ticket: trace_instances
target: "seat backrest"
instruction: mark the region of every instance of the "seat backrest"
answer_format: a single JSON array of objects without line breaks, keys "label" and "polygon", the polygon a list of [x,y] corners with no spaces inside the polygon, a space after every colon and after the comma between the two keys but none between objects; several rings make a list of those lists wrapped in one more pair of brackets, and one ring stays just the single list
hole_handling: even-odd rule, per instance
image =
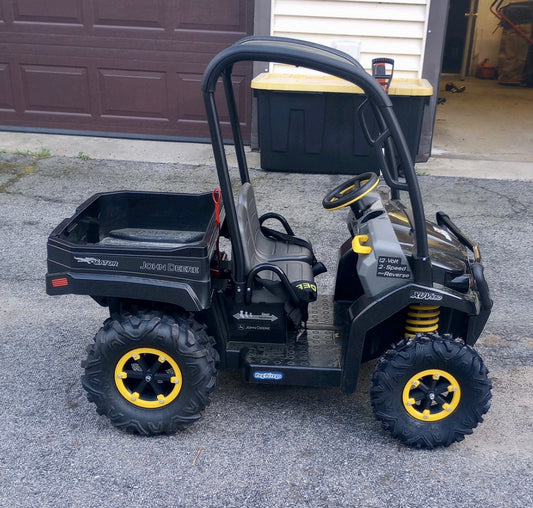
[{"label": "seat backrest", "polygon": [[246,182],[242,186],[239,193],[236,207],[239,231],[244,251],[245,265],[245,273],[247,273],[258,263],[257,256],[257,239],[261,232],[254,192],[250,183]]},{"label": "seat backrest", "polygon": [[[292,301],[293,310],[289,316],[296,326],[299,326],[301,321],[307,321],[308,316],[307,311],[308,302],[316,299],[316,289],[312,267],[308,261],[300,259],[301,257],[282,256],[282,259],[269,259],[261,250],[261,245],[266,242],[279,243],[274,240],[265,237],[262,232],[257,210],[253,189],[250,183],[244,183],[240,189],[236,205],[239,234],[242,242],[244,254],[244,269],[246,275],[257,265],[264,262],[271,262],[283,270],[288,284],[291,284],[297,288],[292,290],[299,302],[296,304]],[[272,272],[263,272],[264,277],[275,281],[280,279]],[[288,248],[290,244],[286,242],[280,242]],[[285,288],[287,292],[291,288]]]}]

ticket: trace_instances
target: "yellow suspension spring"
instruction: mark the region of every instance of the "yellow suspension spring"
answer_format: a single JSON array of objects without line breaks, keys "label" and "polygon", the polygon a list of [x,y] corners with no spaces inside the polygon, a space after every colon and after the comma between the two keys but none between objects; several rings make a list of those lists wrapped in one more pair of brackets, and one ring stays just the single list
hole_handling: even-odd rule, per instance
[{"label": "yellow suspension spring", "polygon": [[413,337],[419,333],[429,333],[437,331],[439,324],[440,306],[410,304],[405,327],[405,337]]}]

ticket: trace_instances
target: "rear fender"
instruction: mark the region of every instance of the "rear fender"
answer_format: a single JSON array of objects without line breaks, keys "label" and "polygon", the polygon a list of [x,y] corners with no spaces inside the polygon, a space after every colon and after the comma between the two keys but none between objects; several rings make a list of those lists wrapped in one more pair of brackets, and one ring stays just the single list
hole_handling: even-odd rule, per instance
[{"label": "rear fender", "polygon": [[199,294],[189,284],[182,282],[136,277],[87,273],[65,273],[46,274],[46,290],[48,295],[74,294],[87,295],[95,295],[99,297],[153,301],[168,303],[178,306],[187,311],[196,312],[207,308],[210,303],[210,291],[206,285],[202,286]]}]

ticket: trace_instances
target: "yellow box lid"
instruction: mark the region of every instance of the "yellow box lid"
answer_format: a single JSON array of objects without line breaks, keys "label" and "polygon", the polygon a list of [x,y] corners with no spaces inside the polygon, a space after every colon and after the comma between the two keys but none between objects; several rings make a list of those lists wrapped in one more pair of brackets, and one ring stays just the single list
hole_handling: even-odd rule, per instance
[{"label": "yellow box lid", "polygon": [[[261,90],[280,91],[307,92],[350,93],[363,94],[362,89],[354,84],[334,76],[323,75],[288,74],[280,73],[262,73],[253,79],[251,85],[253,89]],[[433,92],[433,88],[426,79],[412,78],[393,78],[388,91],[389,95],[402,96],[431,96]]]}]

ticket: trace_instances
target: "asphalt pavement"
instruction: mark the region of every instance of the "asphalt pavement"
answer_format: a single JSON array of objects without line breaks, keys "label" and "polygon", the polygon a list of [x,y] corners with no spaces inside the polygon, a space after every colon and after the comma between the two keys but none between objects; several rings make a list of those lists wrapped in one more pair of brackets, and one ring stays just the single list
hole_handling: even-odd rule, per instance
[{"label": "asphalt pavement", "polygon": [[[493,401],[485,420],[467,439],[442,450],[422,451],[399,446],[372,416],[368,392],[373,363],[364,366],[356,394],[348,395],[337,390],[246,385],[235,372],[221,372],[204,418],[187,430],[172,436],[147,438],[128,435],[112,427],[86,399],[80,381],[86,349],[107,313],[88,297],[69,295],[57,298],[45,295],[46,237],[63,218],[71,216],[79,204],[95,192],[125,189],[195,192],[211,190],[218,184],[211,164],[169,163],[87,159],[81,156],[40,158],[4,153],[0,155],[0,298],[0,504],[7,507],[88,506],[284,507],[288,506],[497,507],[533,507],[533,429],[531,424],[533,383],[533,314],[531,309],[533,233],[533,182],[420,175],[427,217],[442,209],[480,245],[495,308],[476,347],[488,367],[493,384]],[[324,194],[347,177],[336,175],[304,175],[251,170],[261,211],[273,210],[285,214],[299,235],[311,238],[318,256],[331,270],[319,279],[319,293],[332,292],[338,247],[347,235],[344,212],[327,212],[320,206]]]}]

